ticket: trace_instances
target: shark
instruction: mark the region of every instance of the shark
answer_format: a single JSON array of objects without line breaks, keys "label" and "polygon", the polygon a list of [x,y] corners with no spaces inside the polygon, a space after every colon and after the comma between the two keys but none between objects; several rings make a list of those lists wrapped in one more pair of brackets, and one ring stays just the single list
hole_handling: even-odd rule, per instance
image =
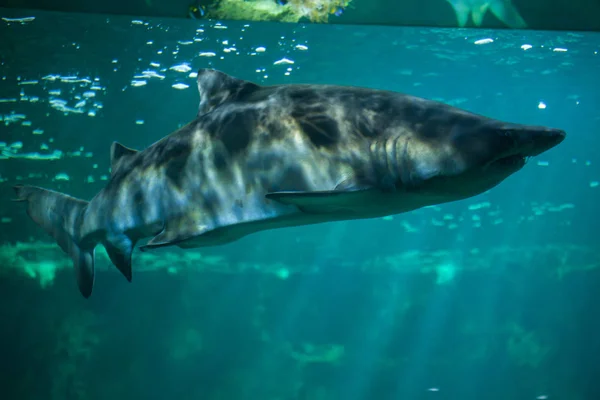
[{"label": "shark", "polygon": [[518,29],[526,28],[527,24],[510,0],[447,0],[453,8],[456,14],[458,21],[459,27],[465,27],[470,16],[475,26],[480,27],[488,10],[509,28]]},{"label": "shark", "polygon": [[258,231],[336,221],[374,218],[403,213],[423,207],[465,199],[489,190],[525,166],[528,159],[552,148],[562,142],[566,134],[561,129],[505,122],[430,100],[390,91],[348,86],[304,84],[261,85],[234,77],[214,69],[200,69],[196,78],[200,99],[198,114],[187,124],[139,152],[114,141],[110,148],[111,176],[105,187],[89,201],[31,185],[15,185],[16,201],[26,203],[26,213],[52,237],[73,262],[79,291],[86,298],[91,295],[95,279],[94,264],[96,247],[103,244],[111,261],[128,281],[132,281],[132,253],[139,243],[141,252],[174,245],[185,249],[226,244]]}]

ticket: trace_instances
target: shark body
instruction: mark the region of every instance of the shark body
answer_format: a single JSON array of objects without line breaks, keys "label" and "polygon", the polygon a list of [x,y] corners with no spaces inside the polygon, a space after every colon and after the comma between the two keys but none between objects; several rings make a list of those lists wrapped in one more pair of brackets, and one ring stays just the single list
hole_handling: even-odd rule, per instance
[{"label": "shark body", "polygon": [[515,29],[520,29],[528,27],[526,23],[510,0],[447,0],[453,8],[457,17],[459,26],[464,27],[468,23],[470,16],[475,26],[481,26],[486,13],[489,11],[508,27]]},{"label": "shark body", "polygon": [[425,206],[463,199],[486,191],[523,167],[527,158],[552,148],[565,138],[562,130],[501,122],[440,103],[398,93],[364,88],[321,85],[295,85],[261,86],[235,78],[218,71],[202,69],[198,74],[198,87],[201,99],[198,115],[187,125],[141,151],[129,149],[115,142],[111,149],[112,176],[107,185],[89,202],[33,186],[16,186],[17,201],[26,202],[28,215],[51,235],[74,262],[79,289],[86,298],[91,295],[94,279],[94,250],[99,243],[104,245],[111,260],[129,281],[132,277],[132,253],[137,241],[151,237],[141,250],[173,245],[185,248],[220,245],[261,230],[342,220],[372,218],[406,212]]}]

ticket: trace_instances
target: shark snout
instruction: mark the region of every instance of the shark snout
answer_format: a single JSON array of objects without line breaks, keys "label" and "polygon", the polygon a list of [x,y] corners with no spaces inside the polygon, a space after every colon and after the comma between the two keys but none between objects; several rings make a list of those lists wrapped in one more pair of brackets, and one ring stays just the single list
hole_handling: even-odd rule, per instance
[{"label": "shark snout", "polygon": [[531,126],[512,124],[505,124],[495,129],[496,135],[491,135],[494,139],[490,143],[492,147],[492,158],[490,162],[486,164],[496,166],[506,170],[515,171],[523,167],[528,159],[543,153],[556,146],[562,142],[565,138],[566,134],[563,130],[537,126]]},{"label": "shark snout", "polygon": [[513,150],[513,154],[517,154],[524,157],[529,157],[536,156],[560,144],[565,139],[566,134],[563,130],[551,128],[534,126],[532,127],[523,127],[509,131],[516,145]]}]

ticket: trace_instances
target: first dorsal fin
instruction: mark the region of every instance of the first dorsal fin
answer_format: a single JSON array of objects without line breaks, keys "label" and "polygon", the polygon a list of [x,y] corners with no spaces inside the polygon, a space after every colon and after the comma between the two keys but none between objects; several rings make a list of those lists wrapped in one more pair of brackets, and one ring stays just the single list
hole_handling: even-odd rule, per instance
[{"label": "first dorsal fin", "polygon": [[232,101],[237,100],[259,89],[260,86],[251,82],[239,79],[217,70],[211,69],[199,69],[197,79],[198,89],[201,101],[199,107],[198,116],[202,115],[211,111],[216,107],[228,101]]},{"label": "first dorsal fin", "polygon": [[111,148],[111,175],[114,175],[115,171],[119,170],[119,166],[123,164],[129,158],[137,154],[138,150],[133,149],[126,147],[121,144],[117,142],[113,142]]}]

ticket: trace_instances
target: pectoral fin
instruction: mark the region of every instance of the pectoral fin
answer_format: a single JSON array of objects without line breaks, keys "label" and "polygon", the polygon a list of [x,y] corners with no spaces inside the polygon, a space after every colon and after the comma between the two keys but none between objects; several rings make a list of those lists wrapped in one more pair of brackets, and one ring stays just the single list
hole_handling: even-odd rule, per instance
[{"label": "pectoral fin", "polygon": [[273,192],[266,195],[267,198],[286,205],[295,205],[302,211],[306,213],[317,214],[341,212],[350,212],[355,209],[363,208],[368,204],[372,197],[373,189],[361,189],[363,190],[343,191],[339,190],[304,192]]}]

